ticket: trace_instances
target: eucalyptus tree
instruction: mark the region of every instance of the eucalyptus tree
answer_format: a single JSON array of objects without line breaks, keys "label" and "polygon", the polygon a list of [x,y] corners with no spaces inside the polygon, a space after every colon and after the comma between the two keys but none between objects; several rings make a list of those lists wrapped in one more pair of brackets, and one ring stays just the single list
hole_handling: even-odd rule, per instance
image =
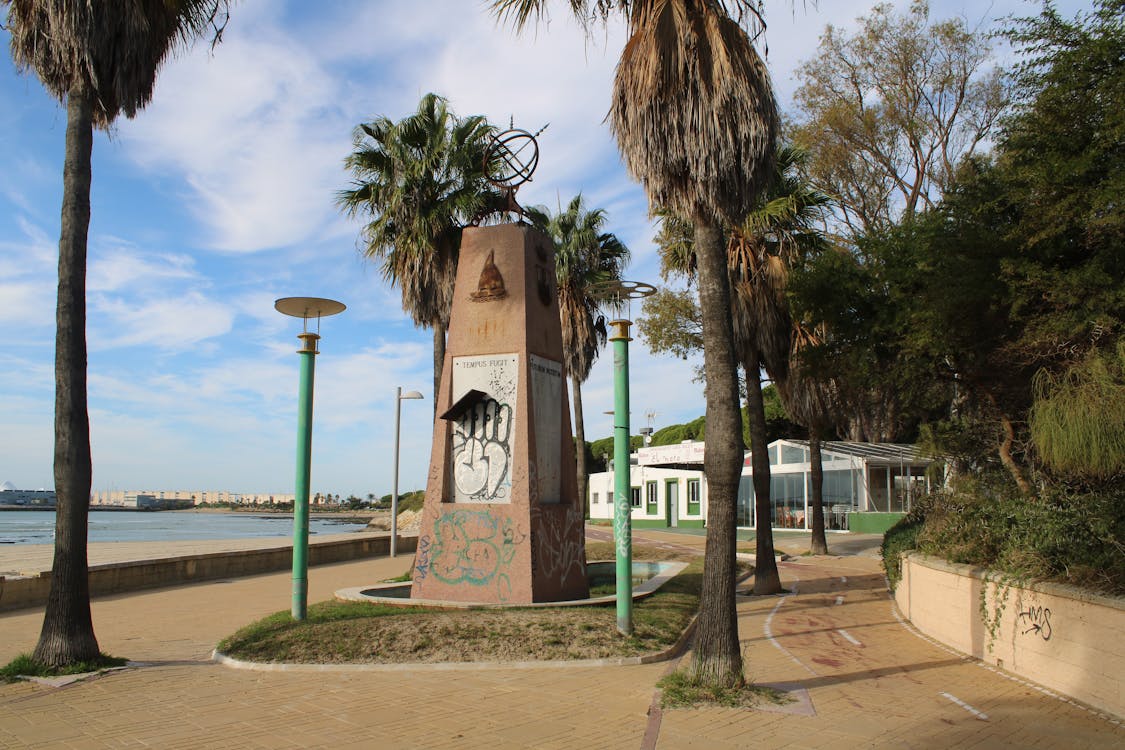
[{"label": "eucalyptus tree", "polygon": [[985,30],[968,27],[963,19],[933,20],[927,0],[914,0],[901,13],[890,3],[877,3],[851,33],[829,25],[824,31],[814,57],[803,62],[796,72],[800,85],[795,94],[796,109],[794,139],[812,150],[811,176],[821,189],[837,197],[836,216],[852,236],[885,230],[902,219],[934,207],[953,180],[958,162],[985,149],[1009,103],[1009,91],[1002,71],[993,64],[990,35]]},{"label": "eucalyptus tree", "polygon": [[588,468],[586,464],[585,435],[580,384],[585,383],[607,337],[603,312],[615,306],[614,291],[601,285],[620,280],[629,258],[628,248],[614,234],[603,231],[608,218],[603,208],[588,209],[580,193],[555,215],[543,207],[530,210],[533,222],[549,236],[555,245],[556,271],[564,361],[571,381],[574,409],[578,488],[579,497],[587,504]]},{"label": "eucalyptus tree", "polygon": [[92,468],[87,397],[87,364],[85,286],[92,175],[91,166],[94,128],[108,129],[121,114],[131,118],[151,100],[159,68],[168,56],[211,30],[217,43],[227,20],[228,0],[149,0],[138,2],[62,3],[45,0],[1,0],[8,7],[7,22],[13,59],[19,69],[34,72],[49,93],[66,103],[67,116],[59,254],[55,354],[54,477],[57,500],[54,554],[50,589],[42,629],[33,657],[38,663],[56,667],[100,657],[90,611],[87,556],[87,537]]},{"label": "eucalyptus tree", "polygon": [[[759,26],[758,3],[751,0],[569,0],[570,9],[581,18],[619,13],[625,17],[629,36],[616,70],[609,119],[628,171],[643,184],[652,206],[663,206],[691,221],[694,231],[703,324],[708,449],[704,461],[709,484],[707,551],[695,649],[690,669],[693,679],[718,684],[744,683],[734,596],[735,510],[743,453],[735,352],[730,314],[730,295],[722,225],[739,223],[752,206],[770,177],[779,119],[768,73],[747,32]],[[547,0],[494,0],[493,7],[520,26],[545,14]]]},{"label": "eucalyptus tree", "polygon": [[371,218],[361,231],[362,253],[381,262],[382,276],[400,290],[403,310],[410,315],[415,325],[433,330],[434,393],[440,384],[462,229],[496,201],[495,192],[485,178],[485,158],[489,137],[495,130],[482,115],[458,118],[444,97],[430,92],[422,97],[416,111],[398,122],[382,116],[356,127],[353,137],[354,150],[344,161],[353,178],[351,188],[338,192],[337,203],[349,217],[361,215]]}]

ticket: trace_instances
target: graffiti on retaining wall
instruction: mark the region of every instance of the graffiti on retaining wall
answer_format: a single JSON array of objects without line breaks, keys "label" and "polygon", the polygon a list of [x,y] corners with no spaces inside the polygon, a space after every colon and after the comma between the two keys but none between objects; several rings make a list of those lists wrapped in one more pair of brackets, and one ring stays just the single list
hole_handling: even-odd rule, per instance
[{"label": "graffiti on retaining wall", "polygon": [[1051,611],[1048,607],[1034,607],[1030,606],[1025,610],[1018,612],[1016,618],[1017,628],[1024,628],[1020,633],[1025,635],[1033,633],[1038,634],[1044,641],[1048,641],[1052,638]]},{"label": "graffiti on retaining wall", "polygon": [[497,519],[485,511],[457,510],[443,515],[435,521],[433,541],[427,535],[419,539],[419,549],[415,570],[415,580],[420,581],[431,575],[446,584],[465,584],[478,587],[495,586],[499,600],[504,602],[510,595],[512,585],[506,570],[515,556],[517,546],[525,541],[527,535],[509,519]]}]

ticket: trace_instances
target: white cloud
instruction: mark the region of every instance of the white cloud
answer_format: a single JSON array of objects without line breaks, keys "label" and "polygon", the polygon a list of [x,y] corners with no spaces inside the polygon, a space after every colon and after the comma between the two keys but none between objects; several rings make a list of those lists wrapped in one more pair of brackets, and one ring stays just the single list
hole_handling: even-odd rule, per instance
[{"label": "white cloud", "polygon": [[184,350],[208,339],[230,332],[234,315],[230,307],[193,290],[177,297],[152,299],[135,302],[98,295],[90,297],[91,317],[98,315],[101,325],[90,332],[91,351],[141,345],[154,347],[161,350]]},{"label": "white cloud", "polygon": [[335,105],[338,85],[297,37],[287,35],[266,21],[254,26],[236,17],[213,57],[197,51],[168,65],[159,81],[153,102],[140,119],[120,125],[120,134],[128,156],[147,169],[182,173],[190,191],[189,207],[208,232],[206,241],[221,250],[253,251],[306,241],[332,212],[333,190],[339,185],[340,163],[346,152],[351,124],[342,118]]},{"label": "white cloud", "polygon": [[17,215],[15,221],[22,236],[20,239],[0,240],[0,279],[8,279],[39,275],[53,275],[57,267],[57,239],[52,239],[43,228],[31,222],[24,215]]},{"label": "white cloud", "polygon": [[198,279],[200,275],[194,270],[195,260],[189,255],[178,253],[145,253],[133,247],[125,241],[114,238],[106,238],[100,243],[109,247],[91,255],[89,264],[87,290],[91,293],[104,293],[128,290],[151,290],[152,286],[168,280]]}]

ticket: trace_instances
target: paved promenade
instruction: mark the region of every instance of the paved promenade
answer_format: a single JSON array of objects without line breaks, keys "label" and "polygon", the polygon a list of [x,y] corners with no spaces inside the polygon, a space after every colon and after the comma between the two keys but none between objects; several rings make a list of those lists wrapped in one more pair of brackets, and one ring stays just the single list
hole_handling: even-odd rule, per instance
[{"label": "paved promenade", "polygon": [[[1108,748],[1125,746],[1122,726],[927,642],[901,623],[886,592],[879,564],[869,551],[847,557],[796,557],[779,566],[790,596],[739,599],[739,621],[748,673],[756,682],[791,686],[800,700],[788,706],[759,710],[730,709],[652,710],[656,683],[670,663],[626,667],[426,668],[390,671],[258,672],[229,669],[207,661],[215,642],[248,621],[289,606],[289,574],[270,574],[104,598],[93,601],[94,624],[103,650],[147,665],[61,687],[27,683],[0,686],[0,748],[567,748],[933,748]],[[405,572],[411,558],[400,556],[311,568],[310,601],[325,599],[337,588],[377,581]],[[0,661],[33,648],[42,618],[40,610],[0,614]],[[701,548],[702,537],[643,531],[637,534],[660,543]],[[786,540],[784,549],[799,551],[801,540]]]}]

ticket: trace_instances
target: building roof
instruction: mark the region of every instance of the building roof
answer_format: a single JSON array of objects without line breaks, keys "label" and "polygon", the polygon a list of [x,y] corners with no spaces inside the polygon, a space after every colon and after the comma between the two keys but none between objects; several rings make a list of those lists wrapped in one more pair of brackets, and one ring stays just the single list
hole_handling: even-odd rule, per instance
[{"label": "building roof", "polygon": [[[884,460],[890,462],[913,462],[928,459],[920,453],[917,446],[910,444],[876,443],[842,441],[822,441],[821,446],[822,452],[827,452],[852,456],[869,460]],[[790,439],[774,442],[786,442],[808,449],[810,443],[806,440]]]},{"label": "building roof", "polygon": [[[874,443],[843,441],[822,441],[822,452],[862,459],[868,463],[887,464],[928,462],[930,458],[921,454],[916,445],[908,444]],[[683,443],[666,446],[648,446],[640,448],[634,455],[638,465],[660,466],[664,467],[697,469],[702,465],[704,456],[704,442],[683,441]],[[808,450],[808,440],[790,439],[779,439],[770,443],[770,448],[784,443]],[[747,461],[751,451],[746,451]]]}]

